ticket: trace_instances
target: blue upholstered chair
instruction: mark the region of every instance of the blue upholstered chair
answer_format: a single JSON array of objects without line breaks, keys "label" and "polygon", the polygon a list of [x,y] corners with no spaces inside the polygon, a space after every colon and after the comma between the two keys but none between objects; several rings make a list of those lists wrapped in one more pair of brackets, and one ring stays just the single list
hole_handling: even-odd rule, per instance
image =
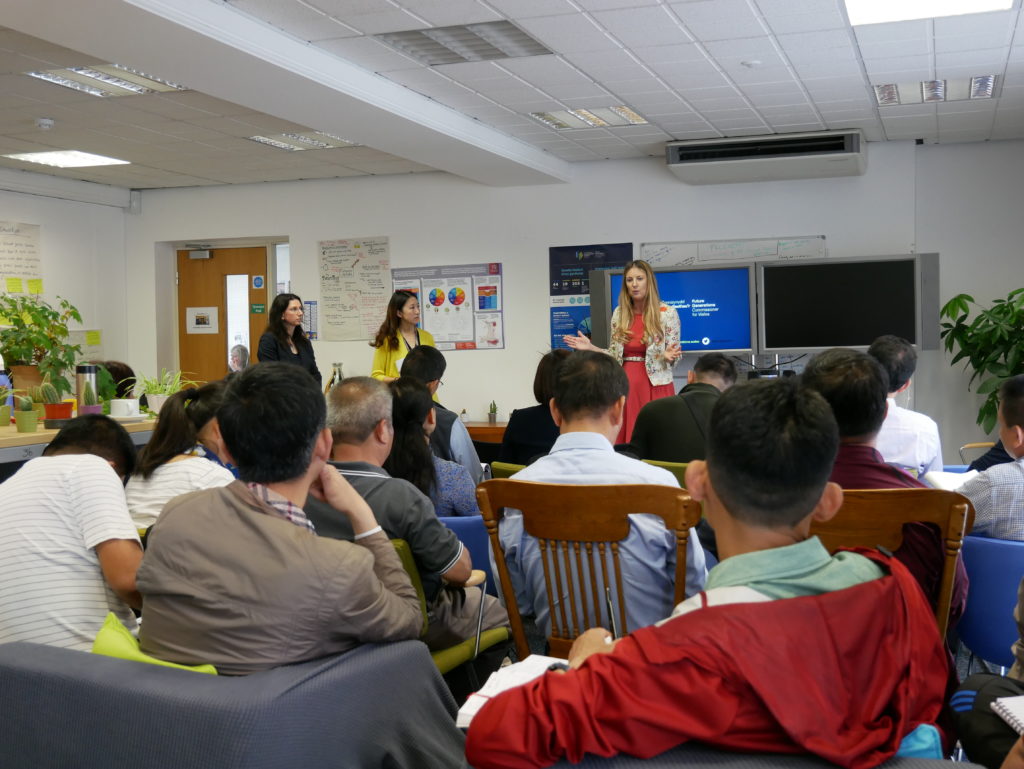
[{"label": "blue upholstered chair", "polygon": [[487,578],[486,592],[491,595],[498,596],[497,588],[491,565],[490,546],[487,532],[481,514],[472,516],[455,516],[438,518],[442,523],[455,532],[461,542],[469,549],[473,568],[484,571]]},{"label": "blue upholstered chair", "polygon": [[1018,630],[1013,617],[1013,610],[1017,603],[1017,591],[1024,573],[1024,542],[1009,541],[968,535],[963,541],[962,558],[970,580],[969,592],[966,610],[957,627],[957,631],[963,644],[978,657],[1004,667],[1010,667],[1015,661],[1010,647],[1018,637]]}]

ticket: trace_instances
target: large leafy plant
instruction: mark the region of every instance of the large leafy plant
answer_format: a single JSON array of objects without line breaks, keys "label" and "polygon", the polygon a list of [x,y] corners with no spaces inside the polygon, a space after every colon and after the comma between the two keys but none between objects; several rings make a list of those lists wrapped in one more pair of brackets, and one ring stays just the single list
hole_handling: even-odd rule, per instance
[{"label": "large leafy plant", "polygon": [[38,296],[3,294],[0,298],[0,351],[7,365],[38,365],[41,375],[48,378],[60,393],[70,393],[72,388],[64,373],[73,369],[77,358],[81,353],[80,347],[69,343],[68,323],[72,320],[82,323],[80,312],[66,299],[58,297],[58,306],[54,307]]},{"label": "large leafy plant", "polygon": [[[984,308],[969,295],[959,294],[948,301],[941,309],[940,316],[949,320],[942,323],[941,335],[947,352],[955,352],[952,362],[966,361],[965,368],[973,371],[968,387],[978,381],[976,393],[987,396],[978,413],[977,422],[987,434],[997,425],[998,388],[1005,379],[1024,372],[1024,287],[1010,292],[1006,299],[995,299],[990,307]],[[976,313],[971,320],[972,307]]]}]

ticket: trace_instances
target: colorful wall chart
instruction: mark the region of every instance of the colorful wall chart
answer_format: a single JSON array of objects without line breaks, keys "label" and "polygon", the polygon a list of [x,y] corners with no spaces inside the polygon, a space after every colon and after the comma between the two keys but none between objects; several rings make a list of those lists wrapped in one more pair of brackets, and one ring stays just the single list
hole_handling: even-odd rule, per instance
[{"label": "colorful wall chart", "polygon": [[445,350],[484,349],[503,349],[505,345],[502,303],[502,267],[500,263],[483,263],[477,264],[395,269],[391,271],[394,290],[409,290],[421,296],[421,326],[433,335],[438,349]]},{"label": "colorful wall chart", "polygon": [[633,257],[633,243],[620,243],[553,247],[549,248],[550,327],[552,348],[567,347],[563,340],[564,335],[574,335],[579,331],[590,337],[590,298],[589,275],[591,270],[623,268]]}]

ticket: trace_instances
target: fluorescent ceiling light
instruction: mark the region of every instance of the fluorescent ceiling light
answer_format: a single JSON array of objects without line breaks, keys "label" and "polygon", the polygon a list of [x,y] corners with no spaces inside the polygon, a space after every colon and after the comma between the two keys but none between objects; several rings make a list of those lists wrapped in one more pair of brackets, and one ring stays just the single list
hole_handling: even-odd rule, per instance
[{"label": "fluorescent ceiling light", "polygon": [[631,108],[623,105],[607,107],[530,113],[530,116],[551,128],[558,130],[563,130],[602,127],[615,127],[631,125],[646,125],[648,121]]},{"label": "fluorescent ceiling light", "polygon": [[845,0],[850,23],[854,26],[879,23],[921,19],[927,19],[1010,9],[1014,0]]},{"label": "fluorescent ceiling light", "polygon": [[131,162],[104,156],[72,150],[69,151],[51,151],[28,153],[20,153],[3,155],[5,158],[36,163],[61,168],[94,167],[98,166],[130,164]]},{"label": "fluorescent ceiling light", "polygon": [[930,81],[922,81],[920,85],[922,98],[922,102],[944,101],[946,96],[944,80],[934,80]]},{"label": "fluorescent ceiling light", "polygon": [[899,92],[896,84],[873,85],[877,103],[881,106],[886,106],[895,105],[900,103]]},{"label": "fluorescent ceiling light", "polygon": [[992,98],[994,91],[996,78],[993,74],[992,75],[976,76],[971,79],[970,92],[969,99],[975,99]]},{"label": "fluorescent ceiling light", "polygon": [[299,151],[315,149],[337,149],[347,147],[359,146],[340,137],[319,131],[310,131],[301,133],[284,133],[268,136],[258,135],[247,137],[249,140],[287,151]]},{"label": "fluorescent ceiling light", "polygon": [[99,97],[104,97],[151,94],[155,92],[169,92],[187,90],[185,87],[122,65],[111,64],[88,67],[71,67],[63,69],[27,72],[26,75]]},{"label": "fluorescent ceiling light", "polygon": [[994,74],[967,78],[873,85],[876,101],[880,107],[937,102],[948,102],[994,98],[998,79]]}]

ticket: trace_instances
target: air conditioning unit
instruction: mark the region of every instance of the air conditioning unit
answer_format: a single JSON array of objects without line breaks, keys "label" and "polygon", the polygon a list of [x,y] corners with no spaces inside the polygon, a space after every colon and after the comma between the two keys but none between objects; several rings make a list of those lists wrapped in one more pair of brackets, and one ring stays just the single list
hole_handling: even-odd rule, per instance
[{"label": "air conditioning unit", "polygon": [[850,130],[673,142],[666,144],[668,169],[683,181],[690,184],[711,184],[802,179],[864,175],[867,162],[867,145],[860,131]]}]

